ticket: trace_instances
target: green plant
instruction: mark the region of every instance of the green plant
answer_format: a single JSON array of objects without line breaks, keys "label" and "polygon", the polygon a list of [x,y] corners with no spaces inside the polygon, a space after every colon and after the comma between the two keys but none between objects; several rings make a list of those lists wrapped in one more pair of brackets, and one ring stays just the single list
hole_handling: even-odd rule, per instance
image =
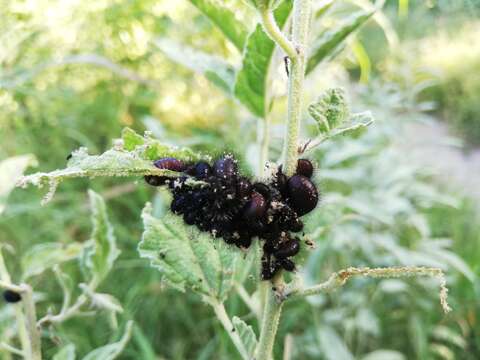
[{"label": "green plant", "polygon": [[[153,207],[146,206],[143,215],[145,229],[143,241],[139,248],[142,255],[152,259],[153,264],[161,269],[166,281],[179,289],[192,288],[211,306],[242,356],[249,359],[256,346],[258,359],[270,358],[283,300],[330,290],[341,285],[352,275],[372,275],[376,276],[421,274],[440,275],[439,270],[420,268],[396,269],[349,269],[335,275],[323,285],[305,289],[297,288],[295,282],[285,285],[281,276],[275,279],[275,290],[268,284],[261,285],[265,294],[265,304],[261,329],[258,344],[252,328],[239,318],[229,319],[223,304],[228,291],[236,286],[241,293],[242,281],[235,279],[234,268],[249,269],[241,261],[255,261],[255,259],[239,259],[239,253],[221,244],[213,245],[212,240],[205,235],[192,233],[203,241],[196,249],[191,241],[192,231],[175,218],[168,216],[160,218],[153,217]],[[123,140],[112,149],[99,156],[90,156],[84,151],[75,152],[66,169],[47,174],[37,174],[24,179],[22,183],[46,184],[51,187],[45,200],[49,200],[59,182],[70,177],[86,176],[173,175],[167,171],[153,168],[152,161],[162,156],[172,156],[189,161],[204,156],[195,152],[170,148],[148,136],[144,138],[126,129],[123,134]],[[293,39],[295,46],[283,35],[273,21],[271,9],[261,4],[259,8],[265,30],[283,48],[290,58],[289,112],[284,151],[285,172],[293,173],[298,155],[300,122],[303,96],[302,90],[305,62],[304,43],[307,32],[309,0],[294,3]],[[326,139],[343,134],[358,135],[371,121],[367,114],[351,117],[347,111],[334,112],[335,118],[330,115],[335,108],[346,109],[341,96],[330,96],[342,92],[338,90],[332,90],[321,96],[320,101],[311,107],[311,113],[319,129],[312,141],[301,146],[303,151],[309,151],[324,143]],[[234,92],[253,113],[264,118],[264,123],[268,122],[270,100],[266,94],[268,87],[263,82],[264,88],[255,94],[258,77],[266,78],[265,74],[257,73],[262,64],[266,70],[264,59],[260,54],[252,55],[246,51],[243,69],[237,74]],[[267,58],[272,59],[274,46],[263,31],[258,27],[251,36],[250,49],[264,51],[269,49]],[[221,79],[223,83],[228,70],[218,76],[219,63],[215,62],[209,70],[201,69],[207,77],[216,83]],[[167,261],[162,259],[160,252],[173,246],[177,248],[176,260]],[[285,2],[276,9],[277,18],[286,20],[291,3]],[[268,155],[268,136],[264,136],[262,154]],[[208,285],[199,286],[196,281],[199,277],[207,279]],[[247,303],[252,303],[249,294],[243,293]],[[260,159],[260,165],[263,170],[266,156]],[[215,8],[207,7],[205,11],[210,10],[216,15]],[[180,260],[190,259],[186,267]],[[202,66],[208,65],[207,59],[203,57]],[[251,102],[255,98],[253,93],[261,101]],[[222,17],[229,13],[222,9]],[[192,266],[198,261],[200,268]],[[221,88],[231,89],[222,83]],[[332,42],[331,49],[338,45]],[[222,274],[219,280],[217,274]]]}]

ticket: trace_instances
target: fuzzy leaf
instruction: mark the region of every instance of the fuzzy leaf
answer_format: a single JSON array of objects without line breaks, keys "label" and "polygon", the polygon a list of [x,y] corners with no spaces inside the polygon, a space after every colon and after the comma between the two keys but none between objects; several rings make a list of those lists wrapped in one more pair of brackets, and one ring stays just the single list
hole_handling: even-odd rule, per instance
[{"label": "fuzzy leaf", "polygon": [[199,50],[183,45],[177,43],[169,39],[163,38],[159,38],[154,41],[155,45],[171,60],[182,65],[195,72],[203,75],[222,90],[230,94],[231,92],[234,81],[235,71],[232,66],[220,58],[204,53]]},{"label": "fuzzy leaf", "polygon": [[[234,90],[235,95],[241,103],[242,103],[255,115],[259,117],[264,117],[266,113],[265,101],[269,68],[273,55],[275,47],[274,43],[263,30],[259,23],[255,29],[248,37],[242,62],[242,68],[237,74]],[[292,1],[286,1],[277,8],[274,13],[275,18],[280,28],[284,26],[290,14],[292,7]]]},{"label": "fuzzy leaf", "polygon": [[36,166],[37,164],[35,157],[32,155],[22,155],[8,158],[4,160],[0,161],[0,215],[4,211],[6,204],[7,199],[9,194],[13,190],[18,179],[22,176],[24,171],[30,166]]},{"label": "fuzzy leaf", "polygon": [[190,2],[202,12],[205,16],[209,18],[212,23],[216,25],[238,50],[242,51],[244,45],[248,34],[247,30],[243,24],[235,18],[235,14],[227,8],[222,6],[218,1],[204,0],[190,0]]},{"label": "fuzzy leaf", "polygon": [[91,290],[88,286],[84,284],[80,284],[80,286],[83,291],[90,299],[92,306],[99,309],[103,309],[109,311],[117,313],[123,313],[123,308],[121,304],[118,299],[117,299],[112,295],[104,293],[97,293]]},{"label": "fuzzy leaf", "polygon": [[354,14],[337,27],[331,30],[326,31],[320,35],[320,36],[314,43],[312,47],[311,55],[307,62],[306,73],[310,73],[318,64],[328,56],[331,56],[344,41],[347,37],[361,26],[374,14],[375,10],[370,10],[366,11],[362,11]]},{"label": "fuzzy leaf", "polygon": [[159,219],[153,217],[151,213],[152,209],[150,204],[147,204],[142,215],[144,223],[144,232],[138,248],[141,257],[150,259],[151,265],[159,269],[163,275],[164,280],[172,286],[182,291],[189,288],[203,295],[207,301],[211,298],[222,302],[231,288],[233,272],[239,251],[235,248],[226,244],[222,239],[215,239],[207,233],[198,231],[195,227],[184,224],[182,218],[169,214]]},{"label": "fuzzy leaf", "polygon": [[116,239],[113,233],[113,228],[109,221],[107,214],[105,202],[101,196],[90,189],[88,192],[92,214],[92,219],[93,229],[89,243],[85,248],[82,258],[82,264],[98,282],[104,279],[112,267],[114,262],[120,253],[116,245]]},{"label": "fuzzy leaf", "polygon": [[118,342],[106,345],[102,347],[96,349],[86,355],[82,360],[95,360],[99,359],[106,360],[112,360],[118,357],[124,349],[127,344],[131,338],[133,325],[133,321],[129,321],[126,326],[125,332],[121,339]]},{"label": "fuzzy leaf", "polygon": [[309,113],[316,122],[320,133],[327,134],[332,130],[342,124],[349,116],[350,112],[345,96],[344,90],[340,88],[333,88],[327,90],[320,96],[316,102],[309,105],[308,109]]},{"label": "fuzzy leaf", "polygon": [[81,253],[83,249],[83,244],[74,242],[69,244],[53,243],[45,243],[36,245],[30,248],[26,254],[22,257],[21,263],[23,271],[23,280],[25,280],[32,276],[38,275],[42,273],[46,270],[54,267],[54,266],[78,257]]},{"label": "fuzzy leaf", "polygon": [[103,176],[118,177],[151,175],[168,176],[177,176],[177,173],[168,170],[164,170],[154,167],[152,160],[162,157],[175,157],[187,162],[196,161],[203,158],[208,159],[208,157],[200,155],[187,148],[178,148],[162,144],[158,141],[149,137],[147,133],[144,138],[129,129],[124,129],[123,134],[124,140],[118,141],[116,146],[100,155],[89,155],[86,148],[81,148],[73,152],[66,168],[46,173],[37,173],[20,178],[16,186],[25,187],[30,184],[40,187],[48,185],[49,189],[41,203],[44,204],[51,200],[59,183],[66,179],[80,177],[87,177],[91,178]]},{"label": "fuzzy leaf", "polygon": [[255,334],[251,326],[246,324],[243,320],[235,316],[232,318],[232,322],[246,349],[249,355],[253,357],[258,342]]},{"label": "fuzzy leaf", "polygon": [[358,137],[364,133],[369,125],[371,125],[374,121],[372,114],[369,112],[359,113],[353,114],[350,118],[347,123],[345,123],[342,127],[335,129],[330,132],[329,137],[332,137],[340,135],[347,135],[351,137]]},{"label": "fuzzy leaf", "polygon": [[75,346],[72,344],[68,344],[62,348],[53,356],[52,360],[75,360]]}]

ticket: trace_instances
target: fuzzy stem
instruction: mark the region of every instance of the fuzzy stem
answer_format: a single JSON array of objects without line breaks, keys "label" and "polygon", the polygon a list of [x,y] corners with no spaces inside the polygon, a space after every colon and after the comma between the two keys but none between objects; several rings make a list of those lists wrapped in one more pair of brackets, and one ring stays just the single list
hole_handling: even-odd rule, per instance
[{"label": "fuzzy stem", "polygon": [[211,302],[210,304],[213,308],[216,315],[219,320],[228,334],[239,353],[244,360],[249,360],[250,357],[243,343],[233,325],[227,313],[223,304],[218,302]]},{"label": "fuzzy stem", "polygon": [[293,43],[286,37],[278,26],[276,22],[272,11],[266,8],[259,10],[261,18],[261,23],[265,32],[276,44],[280,46],[287,55],[292,59],[297,56],[297,52],[295,48]]},{"label": "fuzzy stem", "polygon": [[259,175],[263,178],[265,171],[265,165],[268,160],[269,145],[270,139],[270,118],[268,113],[263,120],[262,125],[263,125],[262,130],[260,147],[259,168]]},{"label": "fuzzy stem", "polygon": [[22,294],[22,299],[24,306],[25,315],[27,328],[30,344],[31,356],[29,359],[36,360],[41,360],[42,357],[41,352],[41,344],[40,333],[37,324],[35,304],[33,298],[33,292],[30,286],[26,284],[21,285],[24,290]]},{"label": "fuzzy stem", "polygon": [[[265,306],[263,312],[263,317],[261,326],[260,337],[256,352],[255,360],[270,360],[272,357],[272,353],[276,334],[281,314],[283,302],[280,302],[277,298],[274,289],[270,285],[267,290]],[[283,280],[280,274],[279,281]]]},{"label": "fuzzy stem", "polygon": [[293,175],[296,169],[296,165],[298,154],[298,142],[302,111],[302,104],[305,70],[306,50],[310,23],[311,9],[311,0],[295,0],[293,11],[292,36],[292,40],[295,45],[296,55],[291,57],[291,67],[288,88],[288,112],[287,125],[285,130],[284,151],[283,149],[284,163],[284,171],[287,176]]}]

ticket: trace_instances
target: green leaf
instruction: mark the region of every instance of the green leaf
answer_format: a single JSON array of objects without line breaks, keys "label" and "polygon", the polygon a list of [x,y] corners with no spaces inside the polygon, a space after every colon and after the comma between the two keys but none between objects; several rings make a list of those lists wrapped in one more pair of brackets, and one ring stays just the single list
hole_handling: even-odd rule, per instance
[{"label": "green leaf", "polygon": [[340,88],[332,88],[327,90],[322,94],[320,96],[316,102],[309,105],[308,111],[311,116],[317,123],[319,132],[323,134],[327,134],[332,130],[342,124],[349,116],[350,112],[345,96],[344,90]]},{"label": "green leaf", "polygon": [[36,166],[37,164],[35,157],[32,155],[22,155],[8,158],[0,162],[0,216],[5,208],[7,199],[10,193],[14,188],[17,181],[22,176],[24,171],[30,166]]},{"label": "green leaf", "polygon": [[177,176],[177,173],[167,170],[159,169],[154,166],[152,160],[164,157],[174,157],[189,162],[197,161],[203,158],[208,160],[209,157],[198,154],[187,148],[181,148],[165,145],[152,138],[147,134],[143,137],[136,134],[130,129],[125,129],[122,135],[124,139],[117,141],[114,147],[100,155],[89,155],[86,148],[81,148],[73,152],[66,168],[57,170],[47,173],[37,173],[19,178],[17,186],[25,187],[30,184],[40,187],[46,185],[50,188],[41,203],[45,204],[51,200],[59,184],[66,179],[80,177],[87,177],[91,178],[103,176],[118,177],[151,175],[166,176]]},{"label": "green leaf", "polygon": [[53,356],[52,360],[75,360],[75,345],[71,344],[68,344],[62,348]]},{"label": "green leaf", "polygon": [[225,7],[221,6],[218,1],[204,0],[190,0],[190,2],[202,12],[205,16],[209,18],[212,23],[216,25],[231,42],[242,52],[248,33],[246,27],[239,21],[235,17],[235,13]]},{"label": "green leaf", "polygon": [[332,55],[335,51],[343,42],[347,37],[361,26],[374,14],[375,10],[369,10],[367,11],[362,11],[354,14],[337,27],[331,30],[328,30],[321,34],[319,38],[314,43],[312,46],[311,55],[307,62],[306,73],[310,73],[318,64],[328,56]]},{"label": "green leaf", "polygon": [[367,112],[357,113],[352,115],[347,123],[342,127],[335,129],[329,133],[329,137],[332,137],[340,135],[347,135],[353,137],[358,137],[362,135],[366,131],[367,127],[371,125],[375,121],[372,115],[368,110]]},{"label": "green leaf", "polygon": [[353,360],[354,358],[353,354],[349,350],[347,346],[337,333],[332,327],[328,326],[324,326],[319,329],[318,334],[321,347],[324,353],[325,359],[330,360]]},{"label": "green leaf", "polygon": [[231,319],[234,327],[241,339],[249,355],[252,357],[257,346],[257,339],[255,334],[251,326],[246,324],[243,320],[235,316]]},{"label": "green leaf", "polygon": [[54,267],[54,266],[73,259],[79,257],[83,249],[83,244],[75,242],[69,244],[53,243],[45,243],[32,246],[22,258],[21,263],[23,271],[23,280],[27,279],[32,276],[41,274],[46,270]]},{"label": "green leaf", "polygon": [[96,308],[105,310],[116,313],[123,313],[123,308],[121,304],[118,299],[117,299],[112,295],[104,293],[98,293],[91,290],[88,286],[84,284],[79,285],[83,291],[86,296],[90,298],[92,306]]},{"label": "green leaf", "polygon": [[133,130],[127,127],[122,130],[122,134],[123,146],[125,150],[129,151],[133,151],[138,146],[145,144],[146,139],[140,135],[138,134]]},{"label": "green leaf", "polygon": [[85,248],[82,258],[82,264],[90,271],[92,278],[94,278],[99,282],[104,279],[112,267],[114,262],[120,253],[116,245],[116,239],[113,233],[113,228],[109,221],[107,214],[105,202],[101,196],[90,189],[88,192],[92,214],[92,220],[93,228],[89,244]]},{"label": "green leaf", "polygon": [[121,339],[118,342],[106,345],[102,347],[96,349],[87,354],[82,360],[95,360],[99,359],[106,360],[112,360],[118,357],[124,349],[131,337],[133,325],[133,321],[129,321],[126,326],[125,332]]},{"label": "green leaf", "polygon": [[[263,30],[259,23],[255,29],[248,37],[242,62],[242,68],[237,74],[234,90],[235,95],[241,103],[245,105],[253,114],[260,117],[264,117],[267,110],[265,104],[268,74],[275,47],[274,43]],[[290,14],[292,7],[292,1],[286,1],[277,8],[274,13],[276,21],[280,28],[283,28]]]},{"label": "green leaf", "polygon": [[232,277],[239,250],[227,244],[223,240],[212,238],[209,233],[201,232],[194,227],[184,224],[182,218],[169,214],[159,219],[153,217],[151,205],[147,204],[142,214],[145,229],[138,250],[141,257],[150,259],[152,265],[160,270],[165,281],[172,286],[182,291],[188,288],[203,295],[205,300],[214,299],[221,302],[225,299],[232,286]]},{"label": "green leaf", "polygon": [[155,39],[154,43],[169,59],[184,66],[189,69],[195,72],[203,75],[214,84],[224,91],[230,94],[233,86],[235,75],[235,69],[225,61],[217,57],[205,53],[187,46],[179,44],[172,40],[165,38]]},{"label": "green leaf", "polygon": [[188,162],[195,162],[201,160],[210,160],[209,156],[195,152],[188,148],[184,147],[177,147],[169,145],[165,145],[156,139],[152,138],[150,132],[145,132],[143,137],[128,127],[123,129],[122,134],[122,142],[123,149],[137,153],[140,158],[150,161],[165,157],[173,157]]}]

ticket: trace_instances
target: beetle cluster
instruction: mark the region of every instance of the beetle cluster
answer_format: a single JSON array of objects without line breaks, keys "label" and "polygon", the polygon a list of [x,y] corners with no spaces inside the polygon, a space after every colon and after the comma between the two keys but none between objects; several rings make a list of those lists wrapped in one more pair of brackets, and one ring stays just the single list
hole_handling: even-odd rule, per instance
[{"label": "beetle cluster", "polygon": [[[171,206],[172,213],[183,216],[185,223],[197,226],[200,230],[210,232],[216,237],[221,237],[227,242],[243,248],[249,248],[253,238],[257,237],[263,241],[262,276],[264,280],[271,279],[280,268],[290,271],[295,271],[295,263],[290,259],[300,251],[300,239],[289,233],[303,230],[303,222],[298,218],[313,210],[317,204],[319,196],[316,188],[310,179],[313,173],[313,167],[310,161],[305,159],[298,160],[296,174],[287,179],[280,166],[269,183],[255,182],[239,174],[236,160],[229,154],[216,160],[212,165],[202,161],[195,164],[187,164],[175,158],[161,158],[154,162],[155,167],[182,173],[178,178],[172,178],[160,176],[146,176],[145,179],[148,184],[155,186],[168,185],[173,195]],[[188,182],[189,176],[203,182],[204,186],[193,186]]]}]

